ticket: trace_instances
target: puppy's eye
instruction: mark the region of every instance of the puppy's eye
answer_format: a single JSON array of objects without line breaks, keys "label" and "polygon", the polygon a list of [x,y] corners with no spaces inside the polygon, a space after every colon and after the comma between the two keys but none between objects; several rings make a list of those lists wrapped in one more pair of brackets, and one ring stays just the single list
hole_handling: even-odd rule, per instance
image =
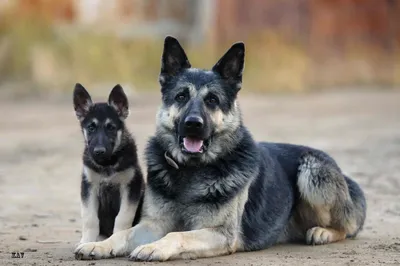
[{"label": "puppy's eye", "polygon": [[216,96],[212,95],[209,95],[205,100],[206,104],[213,107],[214,106],[218,105],[219,104],[219,100]]},{"label": "puppy's eye", "polygon": [[109,131],[114,131],[116,128],[116,126],[110,123],[109,122],[106,126],[106,129]]},{"label": "puppy's eye", "polygon": [[93,133],[95,130],[96,132],[97,126],[95,123],[90,123],[87,127],[88,131],[91,133]]},{"label": "puppy's eye", "polygon": [[176,95],[175,100],[180,103],[182,103],[186,101],[187,99],[187,95],[184,93],[180,93]]}]

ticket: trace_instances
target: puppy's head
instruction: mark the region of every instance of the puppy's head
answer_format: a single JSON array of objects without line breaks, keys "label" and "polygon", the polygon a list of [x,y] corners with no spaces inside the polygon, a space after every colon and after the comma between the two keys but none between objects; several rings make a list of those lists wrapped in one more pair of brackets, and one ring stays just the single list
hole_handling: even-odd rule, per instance
[{"label": "puppy's head", "polygon": [[89,155],[98,165],[106,165],[110,161],[111,157],[119,148],[121,144],[125,128],[124,121],[129,114],[128,100],[121,86],[117,85],[112,89],[107,102],[93,103],[91,97],[87,91],[79,82],[75,87],[73,94],[74,109],[77,117],[80,123],[86,146]]}]

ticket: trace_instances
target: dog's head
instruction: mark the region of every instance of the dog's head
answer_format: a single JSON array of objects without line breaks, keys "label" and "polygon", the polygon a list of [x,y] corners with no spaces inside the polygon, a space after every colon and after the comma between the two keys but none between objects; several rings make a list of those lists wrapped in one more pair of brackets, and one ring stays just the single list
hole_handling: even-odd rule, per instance
[{"label": "dog's head", "polygon": [[88,154],[94,162],[100,165],[107,165],[111,157],[118,149],[121,145],[121,141],[123,141],[123,134],[125,129],[124,120],[128,117],[129,111],[128,100],[121,86],[117,85],[112,89],[107,102],[93,103],[91,97],[87,91],[79,82],[75,87],[73,94],[73,100],[75,112],[80,124],[85,141]]},{"label": "dog's head", "polygon": [[165,40],[159,81],[161,85],[162,99],[162,105],[157,116],[157,135],[165,147],[175,159],[181,162],[187,162],[194,159],[205,161],[213,160],[231,147],[237,139],[236,130],[241,126],[241,116],[236,100],[237,93],[241,88],[245,49],[243,42],[234,44],[210,70],[193,69],[183,49],[175,38],[168,36]]}]

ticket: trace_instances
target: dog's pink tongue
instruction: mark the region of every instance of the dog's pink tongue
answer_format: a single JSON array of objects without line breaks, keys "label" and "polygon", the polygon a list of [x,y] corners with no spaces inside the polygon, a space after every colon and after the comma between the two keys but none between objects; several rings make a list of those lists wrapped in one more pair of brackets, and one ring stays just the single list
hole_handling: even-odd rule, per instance
[{"label": "dog's pink tongue", "polygon": [[196,152],[200,152],[203,144],[203,140],[192,138],[185,137],[183,140],[183,142],[184,146],[187,151],[195,153]]}]

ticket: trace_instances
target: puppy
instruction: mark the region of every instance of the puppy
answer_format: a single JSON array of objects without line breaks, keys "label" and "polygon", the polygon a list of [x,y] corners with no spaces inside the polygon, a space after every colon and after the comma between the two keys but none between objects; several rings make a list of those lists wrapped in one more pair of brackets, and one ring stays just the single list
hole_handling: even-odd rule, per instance
[{"label": "puppy", "polygon": [[102,238],[111,236],[115,232],[130,228],[138,222],[144,188],[143,175],[138,161],[136,144],[126,127],[124,122],[129,114],[128,100],[121,86],[117,85],[112,89],[107,102],[93,103],[91,97],[84,87],[78,83],[75,87],[73,94],[74,109],[80,124],[85,143],[83,155],[83,165],[81,187],[81,201],[82,235],[80,243],[84,243],[96,241]]}]

